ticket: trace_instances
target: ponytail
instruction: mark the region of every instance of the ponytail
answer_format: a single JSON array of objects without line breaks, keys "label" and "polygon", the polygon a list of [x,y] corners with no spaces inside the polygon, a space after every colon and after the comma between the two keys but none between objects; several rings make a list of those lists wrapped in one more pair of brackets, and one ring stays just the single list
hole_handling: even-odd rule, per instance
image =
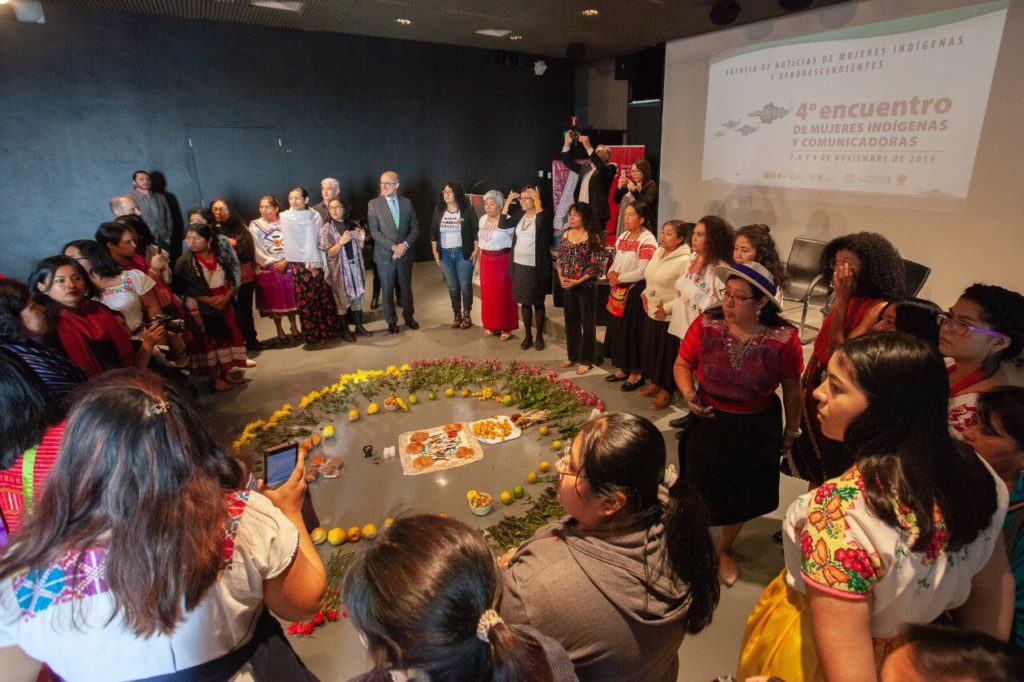
[{"label": "ponytail", "polygon": [[687,631],[692,634],[698,633],[711,623],[713,613],[719,601],[718,562],[717,553],[709,531],[709,517],[704,503],[691,484],[680,478],[669,490],[669,501],[663,512],[664,536],[667,559],[676,578],[688,588],[689,601],[685,621]]},{"label": "ponytail", "polygon": [[554,678],[543,647],[539,641],[530,634],[518,632],[504,622],[499,622],[489,628],[489,639],[490,655],[492,666],[492,679],[496,682],[553,682]]}]

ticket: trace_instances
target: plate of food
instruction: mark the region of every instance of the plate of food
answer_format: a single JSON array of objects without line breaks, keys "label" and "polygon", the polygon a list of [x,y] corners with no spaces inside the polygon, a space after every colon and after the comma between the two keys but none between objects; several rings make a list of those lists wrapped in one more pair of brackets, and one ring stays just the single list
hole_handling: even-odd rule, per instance
[{"label": "plate of food", "polygon": [[472,432],[481,443],[494,444],[517,438],[522,434],[521,429],[508,417],[504,415],[497,416],[472,422],[469,425]]},{"label": "plate of food", "polygon": [[452,468],[480,460],[484,455],[477,439],[464,422],[454,422],[431,428],[403,433],[399,437],[399,451],[404,473],[408,475],[417,475]]}]

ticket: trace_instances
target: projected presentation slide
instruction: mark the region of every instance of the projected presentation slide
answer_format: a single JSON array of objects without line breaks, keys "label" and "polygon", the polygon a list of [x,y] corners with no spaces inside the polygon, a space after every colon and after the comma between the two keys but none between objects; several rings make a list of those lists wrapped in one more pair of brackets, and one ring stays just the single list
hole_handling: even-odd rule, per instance
[{"label": "projected presentation slide", "polygon": [[995,2],[753,46],[718,58],[710,66],[702,179],[742,185],[913,196],[933,200],[961,200],[967,195],[1006,14],[1007,2]]}]

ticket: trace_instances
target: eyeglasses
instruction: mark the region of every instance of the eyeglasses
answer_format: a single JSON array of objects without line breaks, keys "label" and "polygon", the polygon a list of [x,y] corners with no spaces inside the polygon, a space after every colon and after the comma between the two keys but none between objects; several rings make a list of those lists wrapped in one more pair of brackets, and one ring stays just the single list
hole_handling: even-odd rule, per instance
[{"label": "eyeglasses", "polygon": [[567,470],[570,462],[571,450],[572,443],[571,442],[564,446],[561,457],[555,462],[555,468],[560,481],[566,476],[572,476],[578,479],[587,478],[583,473],[574,473]]},{"label": "eyeglasses", "polygon": [[939,313],[936,318],[937,324],[941,327],[948,326],[950,332],[958,336],[964,336],[970,331],[998,338],[1010,338],[1006,334],[990,329],[975,326],[954,318],[951,313]]},{"label": "eyeglasses", "polygon": [[755,296],[742,296],[734,294],[727,289],[721,289],[719,292],[720,300],[725,301],[732,299],[738,302],[747,302],[755,299]]}]

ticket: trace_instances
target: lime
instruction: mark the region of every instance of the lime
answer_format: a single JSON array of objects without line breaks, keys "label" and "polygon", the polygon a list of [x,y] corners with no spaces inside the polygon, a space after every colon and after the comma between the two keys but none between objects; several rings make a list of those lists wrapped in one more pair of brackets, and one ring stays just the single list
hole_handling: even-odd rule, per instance
[{"label": "lime", "polygon": [[502,399],[502,404],[507,407],[507,406],[511,406],[513,404],[513,400],[511,396],[511,395],[506,394]]},{"label": "lime", "polygon": [[429,400],[436,400],[437,396],[437,394],[433,391],[429,391],[427,396]]},{"label": "lime", "polygon": [[408,403],[412,405],[414,405],[418,403],[418,398],[416,394],[410,394],[408,398]]},{"label": "lime", "polygon": [[518,499],[525,497],[525,491],[522,485],[516,485],[512,491],[513,497]]}]

